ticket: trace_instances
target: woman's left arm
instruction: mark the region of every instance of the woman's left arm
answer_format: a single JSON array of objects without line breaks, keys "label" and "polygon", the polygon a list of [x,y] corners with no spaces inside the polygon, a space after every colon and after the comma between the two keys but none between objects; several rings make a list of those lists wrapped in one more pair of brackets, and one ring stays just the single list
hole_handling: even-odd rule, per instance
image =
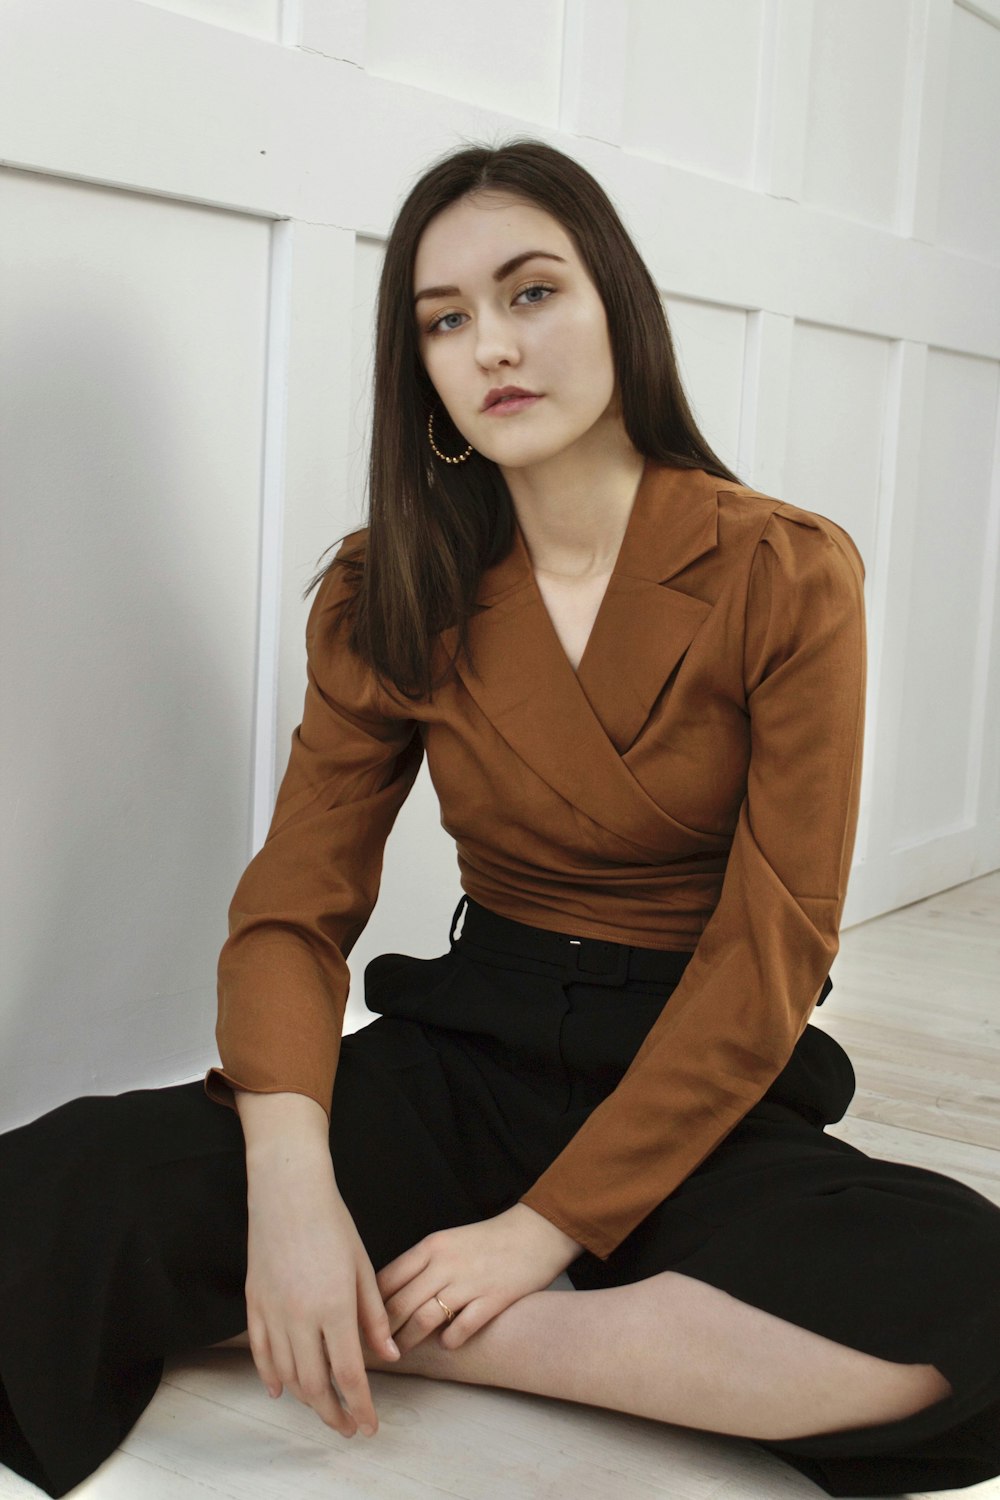
[{"label": "woman's left arm", "polygon": [[807,1025],[837,950],[859,811],[866,692],[866,640],[863,561],[850,536],[832,521],[779,506],[759,537],[747,587],[743,666],[751,745],[747,785],[725,871],[720,897],[682,976],[621,1080],[520,1200],[604,1260],[639,1223],[703,1162],[765,1093],[785,1066]]}]

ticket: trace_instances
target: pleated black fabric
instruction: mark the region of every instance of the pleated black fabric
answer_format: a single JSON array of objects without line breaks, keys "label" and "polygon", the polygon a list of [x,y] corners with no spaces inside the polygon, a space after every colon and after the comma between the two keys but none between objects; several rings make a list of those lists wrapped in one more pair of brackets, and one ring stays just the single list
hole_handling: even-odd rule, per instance
[{"label": "pleated black fabric", "polygon": [[[901,1422],[760,1445],[832,1495],[864,1497],[964,1487],[1000,1475],[1000,1208],[941,1173],[872,1158],[823,1131],[845,1113],[856,1086],[849,1057],[829,1035],[810,1024],[774,1086],[711,1156],[603,1262],[586,1251],[567,1270],[580,1291],[630,1283],[669,1269],[700,1280],[785,1320],[882,1359],[938,1366],[954,1394]],[[246,1185],[242,1131],[236,1114],[208,1099],[198,1083],[77,1099],[0,1138],[0,1460],[53,1496],[66,1495],[118,1446],[156,1390],[165,1357],[230,1338],[245,1329]],[[330,1141],[337,1182],[376,1270],[431,1231],[495,1215],[516,1202],[621,1077],[691,956],[634,950],[617,978],[587,981],[537,957],[536,930],[486,914],[492,948],[467,940],[472,903],[460,938],[438,959],[382,954],[365,971],[366,1002],[378,1019],[344,1038],[333,1096]]]}]

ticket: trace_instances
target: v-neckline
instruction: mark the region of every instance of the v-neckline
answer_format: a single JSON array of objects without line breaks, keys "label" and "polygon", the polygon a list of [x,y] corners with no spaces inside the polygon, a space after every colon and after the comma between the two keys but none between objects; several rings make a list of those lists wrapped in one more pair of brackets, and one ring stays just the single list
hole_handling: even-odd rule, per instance
[{"label": "v-neckline", "polygon": [[[477,609],[469,623],[469,662],[458,655],[458,671],[466,688],[496,730],[531,765],[580,807],[585,782],[610,797],[612,784],[625,785],[619,760],[634,743],[657,697],[711,607],[701,599],[671,586],[671,579],[718,544],[718,480],[706,472],[681,470],[648,461],[616,561],[577,670],[572,667],[542,597],[519,524],[514,527],[513,546],[482,575],[476,597]],[[443,645],[453,657],[457,652],[457,626],[443,632]]]},{"label": "v-neckline", "polygon": [[528,546],[519,522],[515,516],[516,543],[520,550],[527,573],[527,581],[543,612],[552,636],[567,667],[581,686],[587,660],[593,655],[592,647],[602,619],[606,612],[605,605],[613,586],[626,550],[626,543],[637,508],[637,502],[648,468],[647,461],[635,492],[629,515],[612,568],[608,575],[598,608],[593,619],[578,665],[574,666],[562,642],[538,581]]},{"label": "v-neckline", "polygon": [[607,576],[598,606],[595,612],[578,662],[575,666],[563,642],[537,576],[532,568],[532,586],[541,603],[556,641],[566,659],[567,664],[579,681],[594,636],[614,574],[614,568]]}]

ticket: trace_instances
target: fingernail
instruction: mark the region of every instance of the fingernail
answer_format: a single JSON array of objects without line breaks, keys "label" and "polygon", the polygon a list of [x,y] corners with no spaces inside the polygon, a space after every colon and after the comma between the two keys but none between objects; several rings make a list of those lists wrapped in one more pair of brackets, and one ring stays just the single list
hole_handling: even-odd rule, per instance
[{"label": "fingernail", "polygon": [[370,1438],[374,1435],[375,1429],[368,1424],[362,1423],[364,1424],[360,1424],[360,1430],[365,1436]]},{"label": "fingernail", "polygon": [[399,1356],[400,1352],[394,1340],[391,1337],[386,1340],[386,1347],[391,1356]]}]

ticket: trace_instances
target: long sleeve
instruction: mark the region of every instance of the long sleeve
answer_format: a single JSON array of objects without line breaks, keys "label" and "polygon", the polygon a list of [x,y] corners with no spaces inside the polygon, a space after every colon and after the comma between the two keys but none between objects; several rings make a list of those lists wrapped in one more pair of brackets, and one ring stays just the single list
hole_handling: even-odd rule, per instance
[{"label": "long sleeve", "polygon": [[743,665],[745,702],[750,724],[750,760],[745,791],[719,897],[682,976],[622,1079],[521,1199],[603,1259],[710,1154],[758,1101],[784,1067],[807,1024],[836,953],[856,831],[862,767],[866,673],[863,562],[848,534],[832,524],[809,525],[778,512],[771,516],[756,546],[747,586]]},{"label": "long sleeve", "polygon": [[289,762],[280,787],[266,841],[241,876],[229,910],[229,935],[219,956],[217,1041],[222,1067],[208,1070],[205,1091],[216,1101],[234,1108],[233,1088],[259,1092],[299,1092],[316,1100],[329,1115],[349,985],[346,959],[371,915],[378,894],[385,841],[422,763],[423,745],[413,721],[386,716],[373,673],[350,651],[340,631],[332,644],[327,637],[328,612],[343,598],[345,569],[333,568],[320,583],[306,624],[307,686],[301,724],[293,732]]}]

